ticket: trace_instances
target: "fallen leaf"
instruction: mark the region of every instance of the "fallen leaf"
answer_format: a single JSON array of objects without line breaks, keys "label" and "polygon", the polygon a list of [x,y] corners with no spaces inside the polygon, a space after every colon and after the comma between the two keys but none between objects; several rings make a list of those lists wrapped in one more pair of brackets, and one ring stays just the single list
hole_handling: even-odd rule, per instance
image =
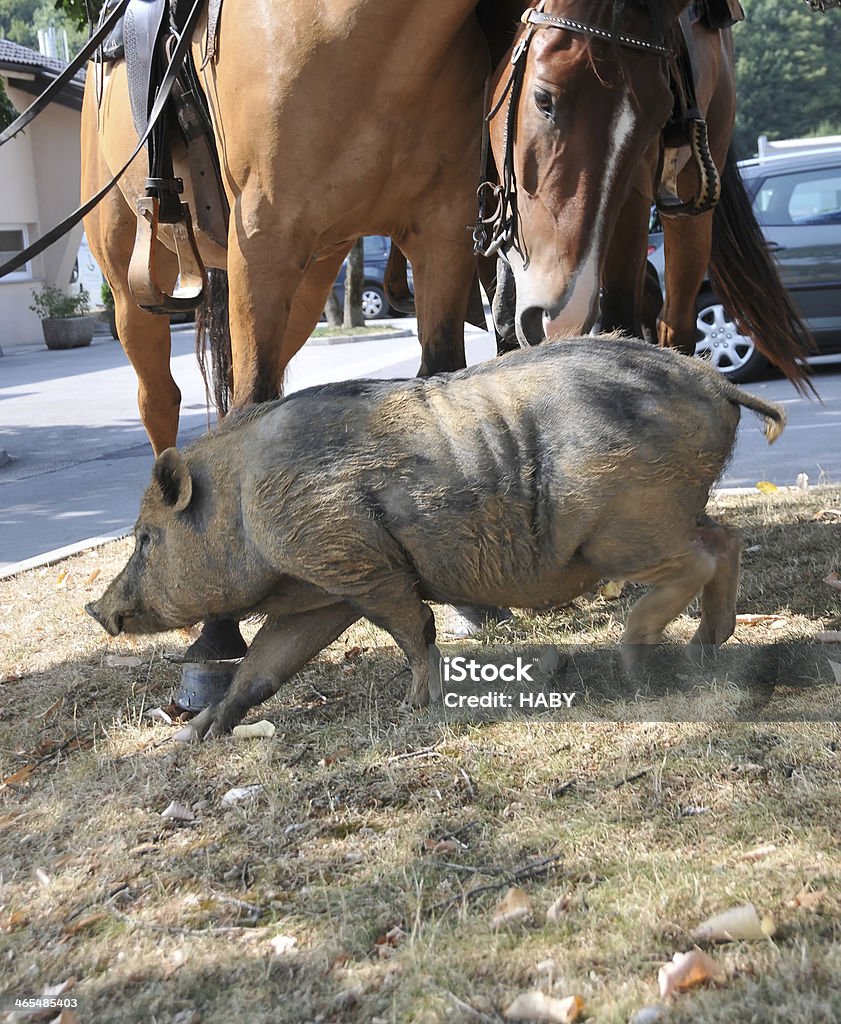
[{"label": "fallen leaf", "polygon": [[402,930],[399,926],[394,926],[378,938],[375,942],[375,948],[380,959],[388,959],[393,955],[397,946],[407,937],[407,933]]},{"label": "fallen leaf", "polygon": [[68,570],[64,569],[66,570],[61,570],[57,578],[56,585],[56,589],[65,589],[67,582],[69,574]]},{"label": "fallen leaf", "polygon": [[768,614],[759,614],[745,613],[736,615],[736,624],[752,626],[765,622],[772,622],[777,620],[779,616]]},{"label": "fallen leaf", "polygon": [[756,483],[756,489],[764,494],[771,494],[778,491],[778,487],[771,482],[762,480]]},{"label": "fallen leaf", "polygon": [[172,717],[162,708],[152,708],[144,712],[142,716],[161,721],[170,726],[173,722]]},{"label": "fallen leaf", "polygon": [[240,802],[254,799],[263,792],[263,787],[260,783],[245,787],[236,787],[231,789],[224,794],[221,802],[223,806],[230,806]]},{"label": "fallen leaf", "polygon": [[110,667],[119,667],[132,668],[139,667],[142,663],[142,659],[136,656],[122,656],[110,654],[105,657],[106,664]]},{"label": "fallen leaf", "polygon": [[754,862],[764,858],[777,850],[776,844],[768,843],[752,849],[742,854],[737,859],[742,862]]},{"label": "fallen leaf", "polygon": [[705,921],[694,930],[692,934],[694,941],[702,942],[756,941],[770,937],[777,930],[770,916],[760,919],[755,907],[751,902],[725,911]]},{"label": "fallen leaf", "polygon": [[99,576],[101,572],[100,568],[95,568],[88,574],[84,581],[85,585],[91,585]]},{"label": "fallen leaf", "polygon": [[27,764],[16,772],[0,781],[0,789],[7,786],[14,787],[25,784],[34,772],[36,766],[33,764]]},{"label": "fallen leaf", "polygon": [[184,804],[173,801],[161,813],[162,818],[176,821],[193,822],[198,820],[191,809]]},{"label": "fallen leaf", "polygon": [[610,580],[599,589],[599,595],[608,600],[614,600],[618,598],[622,595],[625,580]]},{"label": "fallen leaf", "polygon": [[429,854],[449,854],[461,852],[464,846],[452,839],[440,840],[429,838],[424,841],[423,848],[423,852]]},{"label": "fallen leaf", "polygon": [[334,754],[327,755],[319,761],[319,765],[325,767],[331,766],[338,761],[348,756],[351,752],[351,748],[347,747],[343,747],[333,753]]},{"label": "fallen leaf", "polygon": [[270,939],[269,943],[274,951],[275,955],[283,955],[289,953],[297,944],[297,940],[295,937],[283,934],[279,934]]},{"label": "fallen leaf", "polygon": [[566,895],[561,895],[555,899],[546,912],[547,921],[555,924],[559,923],[569,906],[569,897]]},{"label": "fallen leaf", "polygon": [[110,916],[107,912],[101,911],[84,917],[77,920],[63,929],[63,934],[69,936],[75,935],[85,930],[94,926],[104,920],[108,920]]},{"label": "fallen leaf", "polygon": [[262,720],[255,723],[236,725],[233,729],[232,733],[234,738],[239,739],[264,738],[271,738],[275,733],[276,729],[273,723],[265,720]]},{"label": "fallen leaf", "polygon": [[802,891],[795,896],[792,902],[795,908],[799,909],[815,911],[828,894],[828,889],[813,891]]},{"label": "fallen leaf", "polygon": [[354,646],[347,649],[344,653],[344,658],[348,661],[358,659],[361,655],[364,649],[360,646]]},{"label": "fallen leaf", "polygon": [[697,986],[709,980],[714,980],[723,976],[720,967],[709,955],[699,950],[693,950],[687,953],[677,952],[670,963],[663,965],[658,971],[658,981],[661,998],[666,998],[676,992]]},{"label": "fallen leaf", "polygon": [[841,590],[841,579],[839,577],[837,572],[833,571],[828,574],[823,580],[824,583],[837,590]]},{"label": "fallen leaf", "polygon": [[538,989],[518,995],[503,1013],[508,1020],[543,1022],[547,1024],[570,1024],[578,1018],[584,1006],[584,1000],[579,996],[572,996],[562,999],[547,996]]},{"label": "fallen leaf", "polygon": [[40,884],[45,888],[51,886],[51,879],[48,873],[44,869],[39,867],[35,871],[35,875]]},{"label": "fallen leaf", "polygon": [[530,917],[532,912],[531,901],[528,895],[521,887],[511,887],[497,905],[494,911],[492,919],[492,928],[496,929],[504,925],[526,920]]}]

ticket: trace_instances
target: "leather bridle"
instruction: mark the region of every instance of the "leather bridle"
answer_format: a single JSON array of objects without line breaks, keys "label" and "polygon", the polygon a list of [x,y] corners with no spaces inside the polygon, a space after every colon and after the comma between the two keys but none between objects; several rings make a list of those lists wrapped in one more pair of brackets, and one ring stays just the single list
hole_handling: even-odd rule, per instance
[{"label": "leather bridle", "polygon": [[[507,100],[503,136],[503,161],[500,184],[484,180],[478,190],[479,216],[473,233],[475,254],[490,257],[513,247],[527,267],[529,261],[519,239],[517,209],[517,190],[513,148],[513,130],[524,79],[528,52],[535,31],[540,28],[551,28],[600,39],[618,46],[642,51],[664,59],[673,58],[673,51],[662,42],[641,38],[577,20],[543,12],[546,0],[540,0],[539,4],[524,11],[520,20],[527,27],[512,53],[510,74],[497,102],[486,116],[483,143],[482,174],[486,173],[490,123]],[[489,192],[497,202],[490,215],[486,211]]]}]

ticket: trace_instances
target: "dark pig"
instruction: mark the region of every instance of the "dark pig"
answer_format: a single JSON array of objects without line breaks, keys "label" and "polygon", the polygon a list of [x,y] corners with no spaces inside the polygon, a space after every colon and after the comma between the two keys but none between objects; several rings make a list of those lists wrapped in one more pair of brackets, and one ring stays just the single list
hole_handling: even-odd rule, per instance
[{"label": "dark pig", "polygon": [[404,381],[353,381],[313,388],[278,401],[249,408],[181,452],[170,448],[157,459],[136,527],[136,546],[128,564],[90,611],[111,635],[186,627],[209,616],[243,617],[258,612],[267,616],[224,699],[191,722],[189,737],[225,732],[359,617],[365,616],[388,631],[410,660],[410,703],[424,706],[429,700],[428,648],[434,641],[434,619],[425,601],[541,609],[566,603],[606,576],[653,584],[629,613],[623,640],[626,652],[661,641],[665,626],[702,593],[697,642],[720,644],[733,634],[740,545],[736,535],[704,514],[709,491],[731,454],[742,405],[762,415],[771,442],[784,425],[783,410],[741,391],[701,361],[613,336],[566,339],[507,355],[460,372]]}]

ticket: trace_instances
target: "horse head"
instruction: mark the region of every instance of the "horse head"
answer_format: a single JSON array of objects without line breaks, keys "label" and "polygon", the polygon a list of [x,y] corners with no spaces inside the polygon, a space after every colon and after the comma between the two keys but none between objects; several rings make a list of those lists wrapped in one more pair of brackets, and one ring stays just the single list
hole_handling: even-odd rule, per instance
[{"label": "horse head", "polygon": [[523,14],[524,25],[511,55],[498,74],[490,120],[491,143],[502,183],[501,206],[508,212],[502,247],[516,280],[516,329],[521,345],[542,341],[547,325],[555,331],[587,332],[597,320],[601,271],[616,221],[643,165],[656,170],[660,133],[673,108],[669,74],[672,38],[683,3],[678,0],[609,0],[596,4],[572,0],[544,0]]}]

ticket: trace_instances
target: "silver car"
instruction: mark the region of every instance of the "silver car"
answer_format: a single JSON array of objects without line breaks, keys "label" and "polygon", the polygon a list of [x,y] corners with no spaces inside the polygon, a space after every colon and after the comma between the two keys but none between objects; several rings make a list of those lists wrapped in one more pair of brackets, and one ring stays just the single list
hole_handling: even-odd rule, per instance
[{"label": "silver car", "polygon": [[[814,336],[820,354],[841,353],[841,146],[808,152],[741,162],[740,170],[755,213],[791,298]],[[706,280],[698,297],[698,341],[695,354],[709,359],[722,372],[737,383],[753,380],[767,369],[767,360],[757,351],[751,339],[739,333],[732,314],[717,301],[711,283]],[[661,238],[654,234],[649,258],[664,281],[664,252]]]}]

